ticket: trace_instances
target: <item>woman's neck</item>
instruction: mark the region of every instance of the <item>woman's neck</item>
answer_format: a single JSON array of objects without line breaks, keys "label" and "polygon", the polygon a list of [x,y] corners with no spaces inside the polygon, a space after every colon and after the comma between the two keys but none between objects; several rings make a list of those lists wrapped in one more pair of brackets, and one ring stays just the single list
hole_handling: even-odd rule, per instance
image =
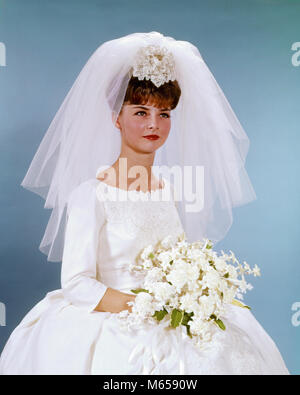
[{"label": "woman's neck", "polygon": [[156,179],[152,171],[152,165],[146,164],[146,165],[138,163],[131,161],[124,157],[119,157],[117,161],[109,168],[100,173],[97,178],[103,181],[112,186],[122,189],[128,189],[133,182],[137,184],[135,189],[140,190],[144,192],[158,189],[163,188],[163,183]]}]

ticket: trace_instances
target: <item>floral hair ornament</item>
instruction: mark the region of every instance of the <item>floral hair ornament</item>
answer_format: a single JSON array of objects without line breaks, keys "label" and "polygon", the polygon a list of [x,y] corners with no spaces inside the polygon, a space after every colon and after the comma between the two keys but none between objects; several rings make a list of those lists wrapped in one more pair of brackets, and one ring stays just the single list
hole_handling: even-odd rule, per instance
[{"label": "floral hair ornament", "polygon": [[147,79],[145,80],[150,80],[158,87],[169,81],[173,81],[176,79],[175,68],[175,61],[173,55],[166,47],[162,47],[158,45],[149,45],[139,49],[137,53],[134,61],[132,75],[136,77],[140,80]]}]

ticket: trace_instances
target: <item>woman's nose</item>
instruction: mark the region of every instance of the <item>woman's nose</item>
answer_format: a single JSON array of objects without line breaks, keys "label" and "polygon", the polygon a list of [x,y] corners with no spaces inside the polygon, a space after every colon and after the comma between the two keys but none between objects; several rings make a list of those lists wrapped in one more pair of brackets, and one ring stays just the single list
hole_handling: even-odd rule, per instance
[{"label": "woman's nose", "polygon": [[154,114],[150,115],[149,119],[148,126],[149,129],[153,129],[157,127],[157,121],[156,116],[157,115]]}]

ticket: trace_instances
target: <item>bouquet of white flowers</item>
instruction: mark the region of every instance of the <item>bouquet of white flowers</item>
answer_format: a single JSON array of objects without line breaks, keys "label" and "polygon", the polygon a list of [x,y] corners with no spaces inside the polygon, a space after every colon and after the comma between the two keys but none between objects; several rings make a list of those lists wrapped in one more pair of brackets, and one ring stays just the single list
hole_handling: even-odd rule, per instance
[{"label": "bouquet of white flowers", "polygon": [[210,240],[206,239],[188,244],[184,232],[177,239],[167,236],[155,246],[150,245],[143,249],[137,258],[135,263],[130,265],[130,270],[145,273],[144,281],[142,287],[131,291],[137,295],[134,302],[128,302],[132,307],[132,312],[125,310],[119,313],[119,318],[127,330],[137,325],[145,323],[169,322],[169,327],[174,328],[184,324],[189,338],[196,336],[199,345],[212,340],[212,325],[217,325],[220,329],[225,330],[225,326],[221,318],[225,312],[226,304],[230,303],[243,308],[250,308],[235,298],[242,300],[243,294],[249,289],[253,289],[252,285],[246,282],[244,274],[252,274],[260,277],[260,270],[256,264],[253,269],[244,261],[242,266],[231,250],[229,255],[221,251],[221,256],[212,249],[213,244]]}]

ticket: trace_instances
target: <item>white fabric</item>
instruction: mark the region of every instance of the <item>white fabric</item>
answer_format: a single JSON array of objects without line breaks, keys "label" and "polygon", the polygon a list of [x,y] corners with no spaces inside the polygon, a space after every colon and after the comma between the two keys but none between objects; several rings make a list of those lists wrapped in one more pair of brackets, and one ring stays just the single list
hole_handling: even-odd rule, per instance
[{"label": "white fabric", "polygon": [[[94,178],[81,183],[72,193],[68,203],[68,217],[62,267],[62,288],[49,293],[29,311],[12,333],[5,346],[0,359],[0,373],[5,375],[16,374],[70,374],[79,375],[104,374],[289,374],[278,348],[249,310],[229,305],[225,323],[227,331],[216,330],[216,337],[209,350],[200,351],[195,348],[183,327],[169,331],[161,324],[137,330],[130,334],[121,331],[115,313],[93,311],[109,286],[129,294],[131,289],[141,285],[142,278],[128,270],[128,265],[148,243],[155,243],[170,233],[175,237],[182,233],[183,228],[172,198],[166,201],[161,197],[173,192],[169,183],[164,179],[164,189],[150,192],[122,191]],[[123,201],[114,201],[112,197],[116,190],[131,198]]]},{"label": "white fabric", "polygon": [[[45,208],[51,208],[52,212],[39,248],[47,257],[48,261],[61,261],[64,244],[65,226],[65,206],[70,194],[78,185],[94,176],[96,170],[101,166],[110,166],[117,160],[120,153],[121,143],[120,133],[112,121],[116,119],[121,109],[138,50],[146,45],[157,45],[166,48],[174,55],[176,78],[181,89],[181,96],[177,106],[171,113],[171,129],[167,140],[155,154],[154,165],[165,166],[162,175],[173,180],[179,212],[187,237],[192,242],[206,237],[216,243],[224,238],[233,223],[232,208],[254,201],[256,196],[245,168],[245,162],[249,147],[249,139],[218,84],[206,64],[196,46],[187,41],[176,40],[157,32],[148,33],[135,33],[102,43],[91,56],[81,71],[56,114],[40,144],[21,185],[45,198]],[[198,198],[192,196],[193,200],[201,201],[204,194],[204,208],[201,203],[195,212],[190,212],[191,194],[196,194]],[[202,186],[202,173],[197,173],[200,167],[204,167],[204,181]],[[178,171],[173,179],[173,170]]]}]

